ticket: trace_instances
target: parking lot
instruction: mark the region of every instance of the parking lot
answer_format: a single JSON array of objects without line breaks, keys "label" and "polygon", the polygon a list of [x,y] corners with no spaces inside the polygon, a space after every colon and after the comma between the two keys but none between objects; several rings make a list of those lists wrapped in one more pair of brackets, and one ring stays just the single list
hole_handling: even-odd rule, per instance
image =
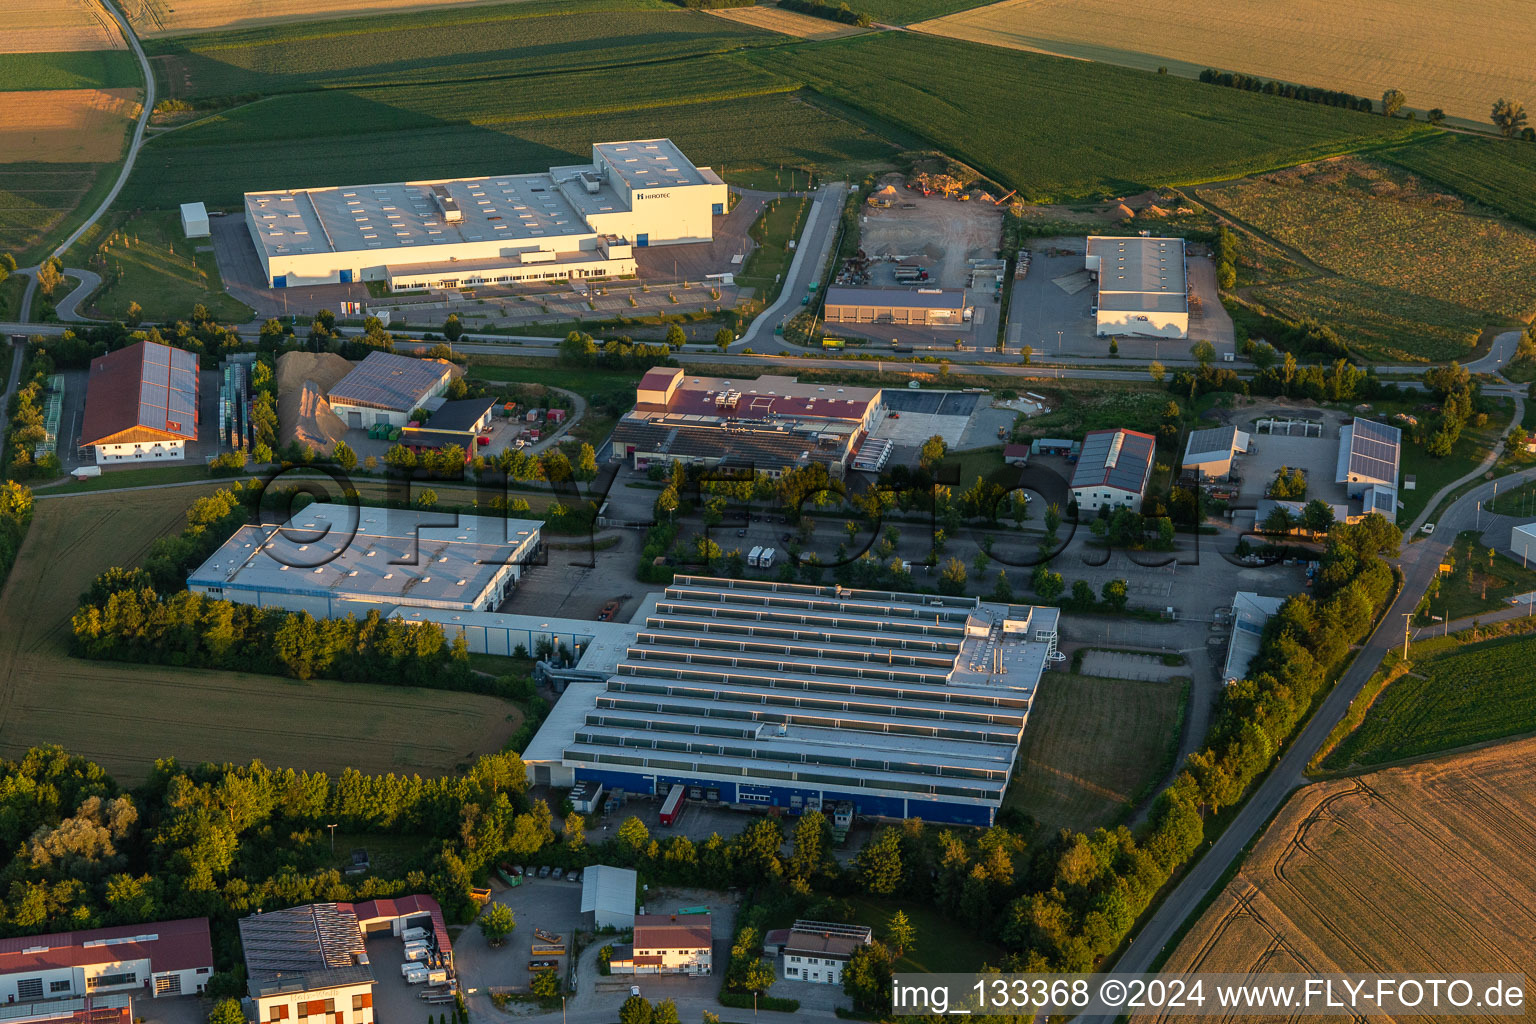
[{"label": "parking lot", "polygon": [[[617,599],[622,602],[615,621],[627,621],[649,591],[635,580],[634,571],[644,536],[635,530],[617,529],[602,532],[601,536],[564,536],[546,533],[543,537],[544,562],[529,568],[497,611],[512,614],[542,615],[592,620],[609,600]],[[613,545],[594,551],[594,544],[607,543],[607,538],[616,538]]]},{"label": "parking lot", "polygon": [[[1304,470],[1307,480],[1306,500],[1319,499],[1333,503],[1348,503],[1345,485],[1334,482],[1339,444],[1336,417],[1329,415],[1321,437],[1278,434],[1252,434],[1249,454],[1238,456],[1235,466],[1242,479],[1238,504],[1249,507],[1263,497],[1281,467]],[[1325,418],[1320,412],[1312,419]]]},{"label": "parking lot", "polygon": [[[386,931],[369,935],[366,940],[366,951],[376,980],[373,995],[375,1020],[382,1024],[405,1021],[413,1024],[425,1016],[447,1011],[453,1004],[428,1004],[421,997],[427,986],[423,984],[412,985],[407,983],[401,972],[401,966],[405,963],[404,946],[401,938]],[[460,942],[470,937],[471,930],[467,930],[461,935]],[[458,963],[459,943],[454,942],[455,959]],[[473,934],[479,938],[478,929],[473,929]]]}]

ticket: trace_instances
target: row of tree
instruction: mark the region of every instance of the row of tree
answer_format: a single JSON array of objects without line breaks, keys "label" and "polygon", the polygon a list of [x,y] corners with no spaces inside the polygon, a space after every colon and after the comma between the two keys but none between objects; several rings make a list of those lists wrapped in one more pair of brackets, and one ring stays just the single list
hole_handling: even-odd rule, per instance
[{"label": "row of tree", "polygon": [[1245,74],[1206,69],[1197,76],[1201,82],[1232,88],[1365,112],[1373,112],[1375,108],[1371,99],[1344,92],[1279,82]]},{"label": "row of tree", "polygon": [[61,471],[61,463],[55,453],[38,453],[38,446],[47,439],[45,414],[48,380],[55,371],[55,364],[46,351],[36,345],[29,345],[18,381],[18,387],[11,399],[4,446],[7,458],[5,470],[8,477],[15,480],[56,477]]},{"label": "row of tree", "polygon": [[866,27],[872,23],[872,17],[865,12],[853,10],[846,1],[834,5],[823,0],[778,0],[779,7],[813,16],[848,24]]},{"label": "row of tree", "polygon": [[0,589],[4,586],[33,517],[33,497],[31,491],[22,484],[13,480],[0,481]]}]

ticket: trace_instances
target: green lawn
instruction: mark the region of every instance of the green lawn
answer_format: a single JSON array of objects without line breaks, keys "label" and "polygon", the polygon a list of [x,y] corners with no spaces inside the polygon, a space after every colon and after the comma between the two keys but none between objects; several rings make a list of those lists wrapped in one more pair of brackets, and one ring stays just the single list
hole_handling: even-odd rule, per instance
[{"label": "green lawn", "polygon": [[1470,472],[1480,463],[1507,428],[1510,414],[1507,400],[1499,400],[1487,427],[1480,429],[1466,427],[1448,457],[1429,456],[1420,445],[1405,443],[1402,450],[1401,475],[1416,477],[1415,490],[1400,490],[1399,497],[1404,507],[1398,511],[1397,521],[1405,527],[1414,520],[1437,491]]},{"label": "green lawn", "polygon": [[535,384],[562,387],[586,395],[622,390],[633,392],[644,372],[561,367],[549,360],[531,360],[521,364],[515,362],[513,357],[481,356],[472,358],[470,365],[470,375],[488,380]]},{"label": "green lawn", "polygon": [[27,281],[22,275],[9,275],[4,281],[0,281],[0,319],[7,320],[15,320],[19,312]]},{"label": "green lawn", "polygon": [[66,256],[66,262],[89,259],[93,255],[105,252],[104,284],[88,304],[108,317],[126,317],[131,302],[139,302],[145,321],[165,321],[188,317],[194,305],[202,302],[216,319],[244,323],[254,317],[254,311],[225,293],[209,239],[191,240],[183,237],[178,212],[152,211],[115,220],[85,235]]},{"label": "green lawn", "polygon": [[896,971],[931,973],[973,973],[983,965],[1000,966],[1003,950],[972,929],[946,918],[933,908],[910,901],[881,899],[859,894],[847,896],[855,911],[854,922],[868,925],[874,929],[877,937],[881,936],[891,916],[898,910],[905,912],[915,931],[915,945],[896,964]]},{"label": "green lawn", "polygon": [[1176,398],[1163,389],[1155,387],[1149,380],[1146,385],[1094,381],[1092,388],[1059,389],[1053,382],[1045,387],[1035,385],[1029,389],[1052,398],[1052,412],[1024,420],[1020,429],[1026,437],[1057,437],[1078,438],[1089,430],[1126,428],[1155,433],[1166,406]]},{"label": "green lawn", "polygon": [[[1440,578],[1438,592],[1429,602],[1429,613],[1451,621],[1508,606],[1508,598],[1536,590],[1536,569],[1522,566],[1519,559],[1511,559],[1496,551],[1490,564],[1487,547],[1479,542],[1480,534],[1476,531],[1465,531],[1459,534],[1449,552],[1454,571]],[[1431,621],[1421,615],[1416,621],[1421,625]]]},{"label": "green lawn", "polygon": [[1186,690],[1184,683],[1116,680],[1053,672],[1044,677],[1025,729],[1014,777],[1003,802],[1034,817],[1047,836],[1059,828],[1083,830],[1114,825],[1171,767],[1180,737]]},{"label": "green lawn", "polygon": [[795,252],[787,246],[789,241],[799,237],[810,202],[808,198],[792,198],[771,201],[749,232],[758,246],[748,257],[742,270],[736,277],[737,283],[758,289],[758,295],[765,303],[774,300],[776,279],[787,273]]},{"label": "green lawn", "polygon": [[1420,642],[1410,648],[1411,671],[1388,686],[1372,706],[1359,728],[1344,740],[1325,763],[1325,767],[1368,766],[1536,730],[1536,687],[1532,687],[1532,666],[1536,664],[1536,637],[1527,634],[1462,646],[1454,637]]},{"label": "green lawn", "polygon": [[0,82],[9,91],[130,88],[141,87],[143,80],[133,54],[125,49],[119,50],[0,54]]},{"label": "green lawn", "polygon": [[59,485],[42,488],[40,494],[68,493],[163,484],[218,481],[211,477],[207,466],[201,463],[185,464],[123,469],[106,469],[101,476],[78,481],[71,478]]},{"label": "green lawn", "polygon": [[1326,156],[1377,142],[1409,137],[1423,130],[1407,122],[1237,90],[1220,89],[1178,77],[906,33],[880,33],[745,53],[739,58],[800,81],[854,107],[913,132],[1004,185],[1034,200],[1122,195],[1151,186],[1216,180]]},{"label": "green lawn", "polygon": [[1001,445],[987,448],[950,452],[940,465],[941,472],[953,468],[958,475],[959,485],[962,489],[971,486],[978,476],[987,479],[994,479],[1001,484],[1006,478],[1010,486],[1016,485],[1019,477],[1018,467],[1010,467],[1004,462]]},{"label": "green lawn", "polygon": [[164,96],[191,99],[282,93],[327,88],[533,76],[547,72],[688,59],[740,48],[784,42],[783,36],[656,0],[526,0],[493,6],[445,7],[378,18],[357,18],[225,30],[146,41]]}]

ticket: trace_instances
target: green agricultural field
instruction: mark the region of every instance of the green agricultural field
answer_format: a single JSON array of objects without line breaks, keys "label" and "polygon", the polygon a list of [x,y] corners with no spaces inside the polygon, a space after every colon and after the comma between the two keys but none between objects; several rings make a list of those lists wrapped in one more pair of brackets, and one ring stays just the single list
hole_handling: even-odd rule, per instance
[{"label": "green agricultural field", "polygon": [[701,163],[708,163],[728,177],[778,164],[849,169],[852,174],[890,166],[896,150],[889,142],[791,93],[794,84],[722,56],[669,66],[668,74],[632,79],[625,90],[614,90],[607,72],[579,72],[528,79],[308,93],[273,98],[217,115],[153,141],[142,151],[120,205],[169,208],[184,201],[203,200],[216,208],[237,209],[242,192],[264,189],[541,170],[548,166],[589,161],[593,140],[669,136]]},{"label": "green agricultural field", "polygon": [[1386,687],[1355,732],[1349,735],[1325,762],[1325,768],[1369,766],[1536,730],[1536,688],[1531,687],[1532,665],[1536,663],[1536,636],[1526,635],[1464,645],[1455,638],[1437,638],[1412,645],[1410,652],[1411,670]]},{"label": "green agricultural field", "polygon": [[577,3],[570,0],[535,0],[491,7],[448,8],[396,16],[283,25],[150,40],[146,45],[165,96],[192,100],[326,88],[526,76],[555,71],[672,61],[784,41],[782,36],[669,4],[613,0]]},{"label": "green agricultural field", "polygon": [[104,256],[103,285],[84,306],[108,319],[125,318],[130,304],[138,301],[146,321],[165,321],[188,317],[194,305],[202,302],[217,320],[242,323],[254,317],[254,311],[225,292],[210,240],[192,241],[182,235],[178,213],[156,211],[128,217],[110,224],[103,249],[103,232],[94,230],[66,254],[67,265],[77,265],[93,257]]},{"label": "green agricultural field", "polygon": [[1021,743],[1016,775],[1005,796],[1005,806],[1024,811],[1039,822],[1047,836],[1060,827],[1082,830],[1111,826],[1171,768],[1179,741],[1185,689],[1182,683],[1113,680],[1052,672],[1043,680]]},{"label": "green agricultural field", "polygon": [[905,33],[882,33],[746,53],[742,58],[799,80],[846,103],[916,133],[1005,186],[1036,200],[1122,195],[1152,186],[1209,181],[1297,163],[1379,142],[1407,138],[1422,130],[1407,122],[1210,86],[1169,76]]},{"label": "green agricultural field", "polygon": [[116,172],[111,165],[92,163],[0,163],[0,252],[13,252],[21,265],[31,265],[46,250],[45,239],[63,235],[66,221],[77,221],[86,215],[78,210],[89,205],[97,191],[104,194]]},{"label": "green agricultural field", "polygon": [[1293,168],[1256,179],[1199,189],[1199,198],[1243,224],[1300,252],[1332,273],[1256,288],[1247,297],[1291,318],[1311,317],[1332,325],[1362,356],[1381,361],[1441,361],[1466,358],[1484,328],[1511,328],[1536,311],[1536,237],[1452,196],[1437,192],[1403,170],[1356,159]]},{"label": "green agricultural field", "polygon": [[143,85],[136,59],[126,50],[40,53],[0,53],[0,88],[10,91],[130,88]]},{"label": "green agricultural field", "polygon": [[985,6],[988,0],[857,0],[849,5],[856,10],[869,14],[877,24],[908,25],[974,8]]},{"label": "green agricultural field", "polygon": [[1497,210],[1530,227],[1536,228],[1536,148],[1525,142],[1505,141],[1470,135],[1442,133],[1382,152],[1380,156],[1463,196]]}]

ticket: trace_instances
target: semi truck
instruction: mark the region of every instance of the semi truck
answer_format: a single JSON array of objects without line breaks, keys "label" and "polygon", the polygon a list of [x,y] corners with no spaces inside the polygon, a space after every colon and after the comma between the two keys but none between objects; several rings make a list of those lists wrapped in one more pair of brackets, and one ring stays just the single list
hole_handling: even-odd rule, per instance
[{"label": "semi truck", "polygon": [[686,799],[686,788],[680,784],[672,786],[661,808],[659,816],[660,823],[664,826],[670,827],[675,823],[681,811]]}]

